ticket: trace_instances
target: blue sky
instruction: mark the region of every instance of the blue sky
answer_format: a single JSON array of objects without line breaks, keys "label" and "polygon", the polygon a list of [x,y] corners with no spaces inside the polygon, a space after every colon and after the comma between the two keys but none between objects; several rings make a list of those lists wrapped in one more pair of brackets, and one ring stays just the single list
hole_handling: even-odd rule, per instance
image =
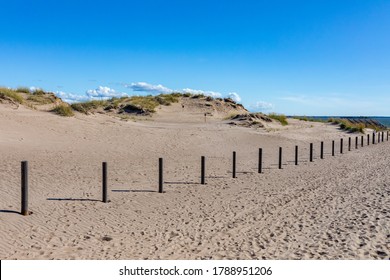
[{"label": "blue sky", "polygon": [[82,1],[0,0],[0,85],[12,87],[23,86],[39,87],[51,91],[68,100],[139,94],[155,94],[159,92],[182,91],[201,92],[211,95],[232,96],[253,111],[273,112],[301,115],[373,115],[390,116],[390,1],[278,1],[212,1],[167,1],[154,0],[132,1]]}]

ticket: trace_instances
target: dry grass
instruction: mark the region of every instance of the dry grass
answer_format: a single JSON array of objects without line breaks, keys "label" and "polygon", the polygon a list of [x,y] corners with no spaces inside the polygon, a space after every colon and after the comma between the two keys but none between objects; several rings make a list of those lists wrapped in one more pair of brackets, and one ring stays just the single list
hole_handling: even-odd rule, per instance
[{"label": "dry grass", "polygon": [[288,122],[286,116],[282,114],[281,114],[272,113],[268,114],[268,117],[275,120],[279,121],[283,126],[288,125]]},{"label": "dry grass", "polygon": [[12,100],[17,103],[22,104],[24,103],[24,100],[21,94],[16,91],[15,90],[3,87],[0,87],[0,98],[8,98]]},{"label": "dry grass", "polygon": [[68,117],[74,116],[74,113],[72,109],[69,105],[65,104],[62,104],[58,105],[51,111],[61,116]]}]

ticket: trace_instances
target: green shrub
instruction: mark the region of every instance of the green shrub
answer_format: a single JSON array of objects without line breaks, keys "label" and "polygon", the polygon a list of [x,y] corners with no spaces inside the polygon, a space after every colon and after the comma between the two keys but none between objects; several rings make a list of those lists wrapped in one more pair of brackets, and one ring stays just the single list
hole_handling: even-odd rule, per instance
[{"label": "green shrub", "polygon": [[278,121],[284,126],[288,124],[286,116],[282,114],[271,113],[267,116],[270,117],[270,118]]},{"label": "green shrub", "polygon": [[51,111],[61,116],[69,117],[74,116],[74,113],[71,107],[65,104],[62,104],[58,105]]}]

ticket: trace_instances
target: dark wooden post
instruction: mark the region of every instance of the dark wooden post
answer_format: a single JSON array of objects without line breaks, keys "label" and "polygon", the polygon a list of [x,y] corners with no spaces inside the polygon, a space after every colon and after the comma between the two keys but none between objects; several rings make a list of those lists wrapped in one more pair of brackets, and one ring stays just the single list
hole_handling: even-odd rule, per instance
[{"label": "dark wooden post", "polygon": [[340,154],[343,154],[343,138],[341,138],[340,141]]},{"label": "dark wooden post", "polygon": [[351,137],[349,137],[348,140],[348,151],[351,151]]},{"label": "dark wooden post", "polygon": [[279,169],[282,169],[282,147],[279,147]]},{"label": "dark wooden post", "polygon": [[108,201],[107,184],[107,162],[103,162],[102,165],[102,198],[102,202],[107,203]]},{"label": "dark wooden post", "polygon": [[25,216],[29,215],[28,208],[28,162],[26,161],[22,161],[21,164],[21,214]]},{"label": "dark wooden post", "polygon": [[233,167],[232,173],[232,177],[235,178],[236,178],[236,153],[237,152],[233,151],[233,164],[232,169]]},{"label": "dark wooden post", "polygon": [[363,147],[364,143],[363,145],[364,140],[364,136],[362,134],[361,139],[361,147]]},{"label": "dark wooden post", "polygon": [[159,158],[159,193],[163,193],[163,158]]},{"label": "dark wooden post", "polygon": [[335,154],[335,142],[336,141],[332,140],[332,156],[336,155]]},{"label": "dark wooden post", "polygon": [[205,157],[203,156],[201,156],[201,184],[203,184],[204,186],[205,182]]},{"label": "dark wooden post", "polygon": [[375,144],[375,132],[373,132],[372,137],[372,144]]},{"label": "dark wooden post", "polygon": [[298,147],[296,144],[295,149],[295,165],[298,165]]},{"label": "dark wooden post", "polygon": [[384,142],[384,131],[382,131],[382,142]]},{"label": "dark wooden post", "polygon": [[313,143],[310,143],[310,162],[314,161],[313,160]]},{"label": "dark wooden post", "polygon": [[259,155],[258,162],[258,173],[262,173],[262,148],[259,148],[259,153],[258,157]]},{"label": "dark wooden post", "polygon": [[387,142],[389,139],[389,131],[387,131]]},{"label": "dark wooden post", "polygon": [[370,134],[367,134],[367,146],[371,145],[370,144]]}]

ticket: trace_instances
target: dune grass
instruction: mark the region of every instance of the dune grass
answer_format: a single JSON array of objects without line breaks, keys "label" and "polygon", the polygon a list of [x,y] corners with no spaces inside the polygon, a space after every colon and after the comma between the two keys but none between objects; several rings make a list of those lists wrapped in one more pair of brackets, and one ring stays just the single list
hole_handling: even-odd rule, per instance
[{"label": "dune grass", "polygon": [[373,125],[366,124],[362,122],[360,123],[353,123],[346,119],[339,119],[331,118],[327,121],[329,122],[336,125],[339,125],[340,129],[345,130],[349,132],[355,132],[364,133],[364,129],[366,128],[370,128],[375,130],[376,131],[380,131],[381,129],[380,127]]},{"label": "dune grass", "polygon": [[74,113],[72,109],[69,105],[65,104],[62,104],[58,105],[51,111],[61,116],[68,117],[74,116]]},{"label": "dune grass", "polygon": [[146,96],[135,96],[116,98],[112,98],[108,100],[95,100],[77,103],[73,103],[71,106],[73,110],[86,114],[90,113],[92,110],[101,108],[108,109],[117,109],[125,106],[130,104],[150,113],[154,113],[159,105],[169,106],[173,103],[177,103],[182,95],[179,93],[173,93],[169,94],[162,94],[155,96],[150,95]]},{"label": "dune grass", "polygon": [[107,106],[108,102],[104,100],[103,101],[99,100],[92,100],[90,101],[83,102],[77,103],[73,103],[71,106],[72,109],[79,112],[86,114],[87,114],[93,109],[97,109],[101,107]]},{"label": "dune grass", "polygon": [[15,90],[3,87],[0,87],[0,98],[4,97],[3,98],[7,97],[12,100],[20,104],[23,104],[24,102],[24,100],[21,94],[16,91]]},{"label": "dune grass", "polygon": [[279,121],[283,126],[288,125],[288,122],[286,116],[282,114],[281,114],[272,113],[268,114],[268,117],[275,120]]},{"label": "dune grass", "polygon": [[27,87],[20,87],[16,88],[15,92],[16,90],[16,92],[27,93],[27,94],[31,93],[30,89]]}]

